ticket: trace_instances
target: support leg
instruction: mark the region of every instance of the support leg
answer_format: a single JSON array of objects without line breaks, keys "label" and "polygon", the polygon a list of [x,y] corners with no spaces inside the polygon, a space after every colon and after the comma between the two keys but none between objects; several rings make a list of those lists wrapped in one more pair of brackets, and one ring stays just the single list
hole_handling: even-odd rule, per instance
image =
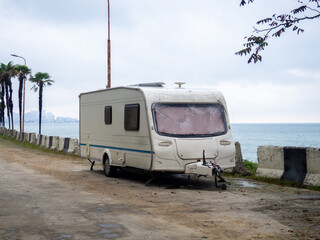
[{"label": "support leg", "polygon": [[91,163],[91,167],[90,170],[93,171],[93,167],[95,163],[95,161],[91,161],[90,159],[87,160]]},{"label": "support leg", "polygon": [[153,175],[149,180],[144,183],[146,184],[144,185],[149,186],[152,181],[157,177],[157,175]]},{"label": "support leg", "polygon": [[93,167],[95,163],[95,161],[92,161],[92,164],[90,170],[93,171]]}]

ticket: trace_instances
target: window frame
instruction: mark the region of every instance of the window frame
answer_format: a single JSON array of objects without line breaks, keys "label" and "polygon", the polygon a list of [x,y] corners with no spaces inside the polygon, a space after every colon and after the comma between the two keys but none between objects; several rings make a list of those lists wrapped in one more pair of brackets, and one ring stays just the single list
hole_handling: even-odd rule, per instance
[{"label": "window frame", "polygon": [[[104,111],[104,121],[105,125],[111,125],[112,123],[112,106],[105,106]],[[106,116],[107,118],[107,112],[106,112],[108,109],[110,113],[109,116],[110,114],[109,119],[110,117],[109,121],[105,121],[107,120]]]},{"label": "window frame", "polygon": [[[124,129],[127,131],[139,131],[140,129],[140,104],[136,103],[134,104],[126,104],[124,107]],[[129,125],[128,121],[129,121],[128,117],[129,118],[127,110],[133,107],[137,107],[137,110],[136,119],[133,119],[137,122],[136,123],[134,127],[128,126]]]}]

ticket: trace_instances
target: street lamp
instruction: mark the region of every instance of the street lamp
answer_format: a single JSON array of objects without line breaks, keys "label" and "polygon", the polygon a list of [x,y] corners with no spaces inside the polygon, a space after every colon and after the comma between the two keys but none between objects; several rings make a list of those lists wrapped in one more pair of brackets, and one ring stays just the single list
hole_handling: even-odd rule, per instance
[{"label": "street lamp", "polygon": [[[23,90],[23,105],[22,124],[21,131],[24,132],[24,123],[25,107],[25,89],[26,79],[24,79]],[[24,64],[26,67],[26,61],[24,57],[14,54],[11,54],[11,56],[21,58],[24,60]]]},{"label": "street lamp", "polygon": [[107,45],[108,59],[107,61],[108,65],[108,77],[107,88],[111,88],[111,48],[110,31],[110,5],[109,0],[107,0],[108,6],[108,47]]}]

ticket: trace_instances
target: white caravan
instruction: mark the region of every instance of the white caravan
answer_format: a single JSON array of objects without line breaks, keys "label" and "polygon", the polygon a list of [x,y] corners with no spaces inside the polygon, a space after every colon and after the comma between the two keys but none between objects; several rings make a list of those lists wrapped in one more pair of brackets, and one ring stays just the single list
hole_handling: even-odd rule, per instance
[{"label": "white caravan", "polygon": [[119,87],[84,93],[80,94],[80,156],[93,162],[97,161],[101,163],[106,175],[113,176],[118,168],[135,168],[155,172],[189,173],[201,176],[211,176],[220,171],[219,166],[224,169],[235,167],[235,146],[231,131],[226,103],[222,94],[215,90],[195,90],[179,88],[175,89],[164,88],[160,82],[155,84],[144,84],[128,87]]}]

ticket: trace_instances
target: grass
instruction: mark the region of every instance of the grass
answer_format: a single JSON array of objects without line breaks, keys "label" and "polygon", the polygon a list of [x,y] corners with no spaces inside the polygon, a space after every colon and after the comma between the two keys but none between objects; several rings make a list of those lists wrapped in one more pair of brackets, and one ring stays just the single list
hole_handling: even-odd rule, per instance
[{"label": "grass", "polygon": [[256,174],[255,173],[258,167],[258,164],[247,160],[244,160],[243,163],[244,163],[244,167],[246,167],[252,174]]},{"label": "grass", "polygon": [[79,155],[75,154],[69,154],[61,151],[57,151],[55,150],[49,149],[33,144],[30,143],[25,141],[21,141],[10,137],[5,135],[0,134],[0,138],[4,140],[12,143],[19,146],[30,149],[35,150],[42,151],[40,152],[50,153],[67,156],[75,157],[79,157]]},{"label": "grass", "polygon": [[[295,182],[285,180],[270,178],[255,176],[255,173],[258,167],[258,164],[247,160],[244,160],[244,166],[253,174],[249,176],[243,176],[239,174],[224,173],[225,176],[237,178],[242,178],[254,180],[277,185],[291,187],[320,191],[320,186],[313,186],[305,185],[301,186],[301,185]],[[0,138],[4,140],[8,141],[14,144],[30,149],[36,150],[47,153],[51,153],[74,157],[80,157],[76,154],[68,154],[64,152],[57,151],[45,148],[26,142],[14,139],[10,137],[0,134]]]},{"label": "grass", "polygon": [[318,191],[320,191],[320,186],[317,186],[301,185],[295,182],[291,181],[265,177],[255,176],[256,171],[258,167],[258,163],[256,163],[246,160],[244,160],[244,166],[253,174],[249,176],[243,176],[239,174],[225,174],[230,177],[241,178],[249,179],[277,185],[291,187],[306,189]]}]

